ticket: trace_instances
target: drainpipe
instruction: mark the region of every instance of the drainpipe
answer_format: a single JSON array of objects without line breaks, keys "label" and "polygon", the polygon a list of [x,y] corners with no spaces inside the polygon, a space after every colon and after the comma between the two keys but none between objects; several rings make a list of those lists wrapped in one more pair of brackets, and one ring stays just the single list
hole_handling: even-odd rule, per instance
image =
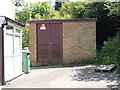
[{"label": "drainpipe", "polygon": [[1,23],[2,31],[2,85],[5,85],[6,83],[4,79],[4,26],[8,24],[7,21],[7,20],[4,16],[5,22],[6,23]]}]

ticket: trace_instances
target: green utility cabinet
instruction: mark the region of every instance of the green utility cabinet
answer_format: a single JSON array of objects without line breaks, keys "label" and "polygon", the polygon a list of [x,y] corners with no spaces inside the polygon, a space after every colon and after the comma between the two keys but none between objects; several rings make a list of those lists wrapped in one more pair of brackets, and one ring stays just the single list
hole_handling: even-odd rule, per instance
[{"label": "green utility cabinet", "polygon": [[28,47],[24,48],[23,47],[22,54],[22,71],[27,74],[28,73],[30,72],[30,53],[31,53],[28,48]]}]

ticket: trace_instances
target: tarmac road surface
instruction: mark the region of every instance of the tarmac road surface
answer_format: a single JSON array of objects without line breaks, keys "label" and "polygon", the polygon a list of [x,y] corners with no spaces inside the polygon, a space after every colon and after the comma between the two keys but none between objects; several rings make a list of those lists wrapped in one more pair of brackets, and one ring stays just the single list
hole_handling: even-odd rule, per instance
[{"label": "tarmac road surface", "polygon": [[94,70],[95,66],[91,65],[86,65],[88,66],[83,66],[67,67],[59,67],[59,66],[55,68],[42,68],[38,67],[32,68],[31,72],[28,74],[24,74],[16,79],[8,83],[5,87],[6,88],[110,88],[111,85],[117,85],[117,82],[118,78],[117,74],[111,73],[99,72],[95,72]]}]

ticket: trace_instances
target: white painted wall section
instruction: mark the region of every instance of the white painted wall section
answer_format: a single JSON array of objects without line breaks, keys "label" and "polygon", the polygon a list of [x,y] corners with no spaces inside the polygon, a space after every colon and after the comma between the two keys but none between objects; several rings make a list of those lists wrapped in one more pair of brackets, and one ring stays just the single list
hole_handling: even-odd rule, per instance
[{"label": "white painted wall section", "polygon": [[9,22],[9,25],[6,25],[4,28],[4,73],[5,81],[11,80],[12,79],[22,74],[22,28],[18,28],[17,25],[18,24],[13,24]]},{"label": "white painted wall section", "polygon": [[0,0],[0,16],[5,16],[11,19],[15,20],[15,6],[12,1],[13,0]]}]

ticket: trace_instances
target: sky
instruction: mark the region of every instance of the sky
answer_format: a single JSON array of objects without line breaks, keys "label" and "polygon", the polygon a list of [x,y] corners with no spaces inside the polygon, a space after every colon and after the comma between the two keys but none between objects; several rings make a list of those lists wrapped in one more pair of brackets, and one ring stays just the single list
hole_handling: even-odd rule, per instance
[{"label": "sky", "polygon": [[23,0],[26,2],[39,2],[37,1],[42,2],[48,1],[48,2],[52,1],[50,2],[55,2],[57,0]]}]

